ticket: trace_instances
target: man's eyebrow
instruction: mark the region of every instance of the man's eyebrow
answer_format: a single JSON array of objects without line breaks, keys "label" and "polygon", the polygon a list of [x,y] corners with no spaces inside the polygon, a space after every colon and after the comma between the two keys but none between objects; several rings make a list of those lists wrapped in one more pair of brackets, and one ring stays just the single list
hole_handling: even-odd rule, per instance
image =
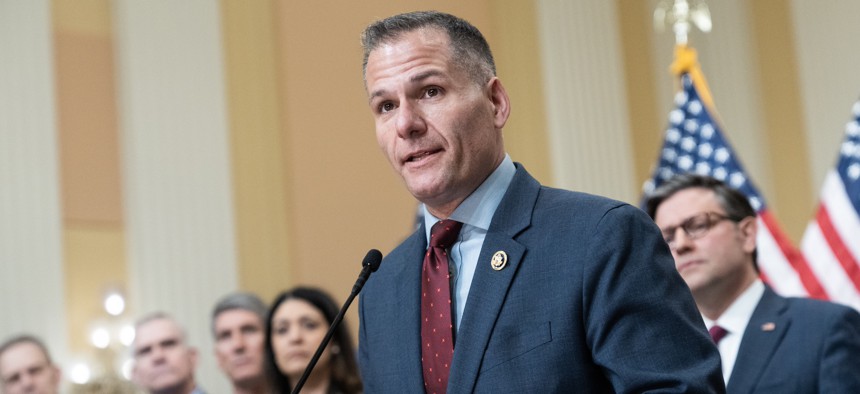
[{"label": "man's eyebrow", "polygon": [[368,102],[372,102],[374,98],[385,95],[387,91],[384,89],[381,89],[374,91],[370,94],[368,98]]},{"label": "man's eyebrow", "polygon": [[134,351],[134,355],[136,356],[141,355],[147,353],[151,351],[152,347],[151,345],[147,345],[139,348]]},{"label": "man's eyebrow", "polygon": [[[411,76],[408,81],[412,83],[420,82],[431,77],[444,75],[442,71],[438,70],[429,70],[424,72]],[[388,91],[384,89],[380,89],[370,93],[368,100],[370,103],[374,98],[385,95]]]},{"label": "man's eyebrow", "polygon": [[410,78],[409,81],[413,83],[415,82],[419,82],[425,79],[435,76],[439,76],[443,74],[440,70],[429,70],[415,75]]}]

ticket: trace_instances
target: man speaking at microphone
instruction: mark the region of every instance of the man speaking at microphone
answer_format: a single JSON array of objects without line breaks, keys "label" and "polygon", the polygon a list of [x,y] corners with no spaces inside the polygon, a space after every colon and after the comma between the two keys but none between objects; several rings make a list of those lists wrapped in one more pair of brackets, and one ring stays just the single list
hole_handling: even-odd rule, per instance
[{"label": "man speaking at microphone", "polygon": [[506,154],[501,133],[511,110],[509,99],[497,75],[488,43],[473,25],[449,14],[418,12],[394,16],[371,25],[363,33],[365,85],[380,147],[409,190],[425,206],[424,221],[418,230],[388,255],[360,298],[359,362],[367,393],[425,393],[692,392],[723,392],[719,354],[710,339],[687,287],[674,269],[673,260],[655,224],[638,208],[605,198],[543,187]]}]

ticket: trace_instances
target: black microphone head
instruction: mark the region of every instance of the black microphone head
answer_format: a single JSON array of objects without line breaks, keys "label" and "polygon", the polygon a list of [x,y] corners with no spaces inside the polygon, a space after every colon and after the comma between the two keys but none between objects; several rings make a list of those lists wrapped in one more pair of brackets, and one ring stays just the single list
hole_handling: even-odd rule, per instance
[{"label": "black microphone head", "polygon": [[364,258],[362,262],[362,267],[370,267],[371,272],[375,272],[379,267],[383,258],[382,254],[379,250],[375,249],[371,249]]}]

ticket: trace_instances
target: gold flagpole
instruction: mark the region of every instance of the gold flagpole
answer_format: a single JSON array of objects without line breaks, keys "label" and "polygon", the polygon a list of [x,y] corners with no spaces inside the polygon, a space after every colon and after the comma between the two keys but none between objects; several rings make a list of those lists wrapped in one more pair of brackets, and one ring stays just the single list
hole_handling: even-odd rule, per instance
[{"label": "gold flagpole", "polygon": [[663,0],[658,5],[654,13],[654,22],[656,31],[663,31],[667,25],[671,26],[675,36],[675,49],[674,60],[669,70],[677,77],[685,73],[689,74],[703,102],[715,116],[716,111],[711,94],[698,62],[696,50],[688,46],[688,35],[693,26],[705,33],[711,32],[712,25],[709,10],[704,0]]}]

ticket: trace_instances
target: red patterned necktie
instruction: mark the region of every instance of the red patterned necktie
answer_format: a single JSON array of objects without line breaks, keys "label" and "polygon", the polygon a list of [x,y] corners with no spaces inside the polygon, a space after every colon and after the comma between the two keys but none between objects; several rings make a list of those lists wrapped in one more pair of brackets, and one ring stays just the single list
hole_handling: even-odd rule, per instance
[{"label": "red patterned necktie", "polygon": [[711,337],[715,344],[719,344],[720,340],[724,338],[728,333],[729,332],[725,329],[717,325],[713,325],[709,330],[709,333]]},{"label": "red patterned necktie", "polygon": [[447,249],[456,242],[462,223],[451,220],[445,220],[436,223],[431,229],[430,244],[425,256],[422,271],[421,328],[423,373],[426,394],[441,394],[446,392],[450,367],[454,349],[453,340],[453,328],[451,314],[451,301]]}]

